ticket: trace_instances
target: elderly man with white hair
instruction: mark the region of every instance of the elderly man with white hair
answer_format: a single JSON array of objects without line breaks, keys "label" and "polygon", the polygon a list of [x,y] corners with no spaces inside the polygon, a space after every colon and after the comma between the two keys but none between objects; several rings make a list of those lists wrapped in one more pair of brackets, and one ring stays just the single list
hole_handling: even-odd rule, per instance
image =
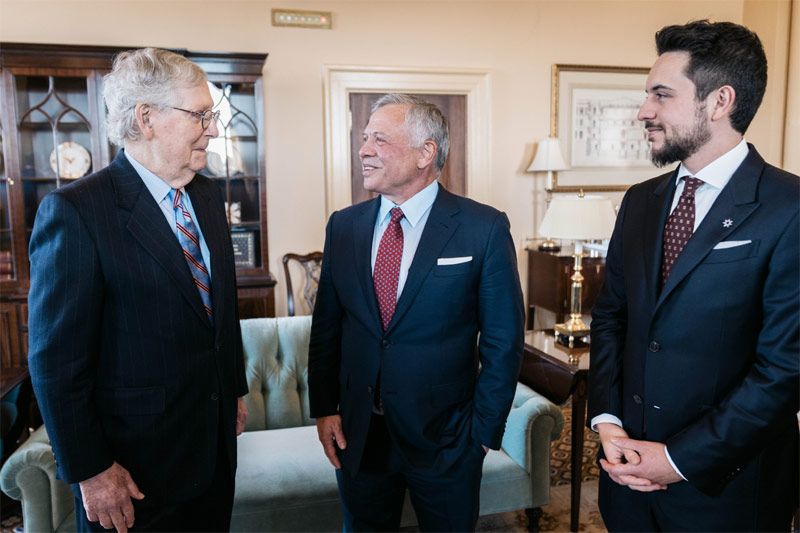
[{"label": "elderly man with white hair", "polygon": [[47,195],[38,210],[30,245],[30,370],[36,395],[55,453],[60,478],[71,484],[76,497],[77,526],[80,531],[109,529],[163,531],[216,531],[229,529],[236,467],[236,435],[243,430],[247,413],[242,398],[247,392],[238,319],[233,253],[220,190],[212,181],[196,173],[205,167],[207,142],[219,133],[205,72],[181,55],[149,48],[121,53],[104,82],[109,138],[122,148],[110,166]]}]

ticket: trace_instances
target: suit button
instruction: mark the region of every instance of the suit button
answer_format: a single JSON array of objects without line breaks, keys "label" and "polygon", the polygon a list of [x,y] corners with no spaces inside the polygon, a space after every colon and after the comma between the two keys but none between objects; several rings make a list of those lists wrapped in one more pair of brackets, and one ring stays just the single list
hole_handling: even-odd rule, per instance
[{"label": "suit button", "polygon": [[634,402],[639,405],[642,404],[642,399],[638,394],[634,394],[633,397]]},{"label": "suit button", "polygon": [[651,341],[648,347],[649,351],[653,352],[657,352],[660,351],[660,345],[659,343],[655,341]]},{"label": "suit button", "polygon": [[381,346],[385,349],[389,347],[391,343],[390,342],[388,339],[383,339],[381,343]]},{"label": "suit button", "polygon": [[212,401],[217,401],[219,398],[218,394],[216,393],[212,393],[210,397]]}]

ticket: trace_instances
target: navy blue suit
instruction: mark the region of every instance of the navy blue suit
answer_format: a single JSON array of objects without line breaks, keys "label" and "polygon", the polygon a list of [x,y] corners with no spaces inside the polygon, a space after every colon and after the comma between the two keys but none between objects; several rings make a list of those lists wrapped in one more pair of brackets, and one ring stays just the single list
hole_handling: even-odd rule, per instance
[{"label": "navy blue suit", "polygon": [[[523,306],[514,248],[506,215],[495,209],[452,194],[440,186],[388,330],[382,331],[373,285],[370,261],[373,235],[380,197],[334,213],[328,222],[320,283],[314,312],[309,354],[309,388],[312,418],[341,413],[347,446],[339,455],[345,472],[353,476],[360,468],[372,416],[374,388],[379,377],[385,422],[391,441],[406,467],[435,474],[445,472],[470,452],[483,457],[481,445],[498,449],[514,394],[523,348]],[[454,265],[438,264],[438,258],[472,258]]]},{"label": "navy blue suit", "polygon": [[[114,460],[128,470],[149,504],[183,502],[208,490],[217,466],[224,466],[232,480],[236,464],[235,430],[237,398],[247,393],[238,320],[233,254],[220,191],[214,182],[197,174],[187,188],[211,256],[214,325],[209,323],[176,236],[138,174],[121,152],[109,167],[47,195],[40,205],[31,239],[30,342],[29,366],[37,398],[54,449],[60,478],[73,484],[106,470]],[[218,454],[226,464],[218,465]]]},{"label": "navy blue suit", "polygon": [[[800,299],[800,220],[800,179],[766,163],[750,144],[749,153],[677,259],[662,290],[660,272],[664,228],[675,190],[675,173],[669,173],[632,187],[624,198],[608,252],[605,286],[593,309],[589,406],[589,419],[605,412],[619,417],[631,438],[665,443],[672,459],[688,481],[669,485],[668,489],[646,496],[616,485],[603,474],[599,502],[610,529],[650,529],[646,522],[637,522],[632,507],[649,507],[663,529],[728,530],[785,530],[797,495],[798,411]],[[743,245],[714,249],[722,241],[751,241]]]}]

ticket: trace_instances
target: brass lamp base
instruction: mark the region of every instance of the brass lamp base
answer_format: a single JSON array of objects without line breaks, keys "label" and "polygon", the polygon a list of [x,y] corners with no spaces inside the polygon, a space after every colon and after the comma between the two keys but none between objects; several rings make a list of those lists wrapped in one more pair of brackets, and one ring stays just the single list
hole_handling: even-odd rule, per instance
[{"label": "brass lamp base", "polygon": [[576,344],[583,345],[581,339],[590,334],[590,329],[581,318],[579,314],[576,318],[573,314],[568,321],[562,324],[556,324],[554,328],[557,338],[561,343],[566,345],[570,348],[574,348]]},{"label": "brass lamp base", "polygon": [[538,250],[544,252],[557,252],[561,250],[561,246],[557,242],[549,238],[542,242],[538,246]]}]

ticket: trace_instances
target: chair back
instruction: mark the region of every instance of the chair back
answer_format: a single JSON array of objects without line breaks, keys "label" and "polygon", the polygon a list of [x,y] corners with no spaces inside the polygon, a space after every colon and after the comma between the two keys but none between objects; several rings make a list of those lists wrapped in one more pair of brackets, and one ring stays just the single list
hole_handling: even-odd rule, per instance
[{"label": "chair back", "polygon": [[322,252],[312,252],[305,255],[290,253],[285,254],[282,259],[283,267],[286,281],[287,295],[287,312],[288,316],[295,316],[296,310],[294,291],[291,274],[290,262],[298,263],[302,268],[302,272],[304,273],[302,285],[297,288],[301,288],[302,297],[308,308],[309,312],[313,312],[320,276],[321,265],[323,256]]},{"label": "chair back", "polygon": [[245,431],[286,428],[310,425],[316,423],[309,417],[308,380],[308,355],[311,324],[311,316],[262,318],[240,320],[241,327],[246,375],[249,392],[244,398],[249,412]]}]

